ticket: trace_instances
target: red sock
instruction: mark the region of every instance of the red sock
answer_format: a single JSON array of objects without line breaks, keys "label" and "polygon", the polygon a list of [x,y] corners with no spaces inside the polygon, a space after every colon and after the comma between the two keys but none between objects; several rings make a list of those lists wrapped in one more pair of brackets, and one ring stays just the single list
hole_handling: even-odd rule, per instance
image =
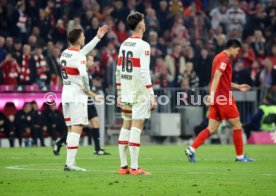
[{"label": "red sock", "polygon": [[243,155],[243,142],[242,133],[242,129],[236,129],[234,130],[233,131],[233,135],[232,133],[233,140],[234,146],[235,144],[236,155],[239,156]]},{"label": "red sock", "polygon": [[205,128],[207,129],[205,129],[199,133],[195,140],[194,141],[192,145],[193,148],[196,149],[204,143],[206,139],[208,139],[211,134],[210,133],[209,129]]}]

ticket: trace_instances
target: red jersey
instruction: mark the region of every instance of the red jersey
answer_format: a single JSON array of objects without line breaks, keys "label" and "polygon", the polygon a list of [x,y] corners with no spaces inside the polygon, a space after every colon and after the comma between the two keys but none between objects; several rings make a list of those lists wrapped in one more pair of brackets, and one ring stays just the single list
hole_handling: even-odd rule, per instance
[{"label": "red jersey", "polygon": [[[219,82],[216,90],[215,97],[219,95],[224,95],[228,97],[229,93],[232,89],[231,85],[232,81],[232,66],[231,61],[228,55],[224,52],[220,52],[220,53],[216,55],[214,59],[212,65],[211,84],[212,86],[212,81],[214,77],[215,71],[218,70],[222,72],[222,75]],[[210,87],[211,89],[211,86]]]}]

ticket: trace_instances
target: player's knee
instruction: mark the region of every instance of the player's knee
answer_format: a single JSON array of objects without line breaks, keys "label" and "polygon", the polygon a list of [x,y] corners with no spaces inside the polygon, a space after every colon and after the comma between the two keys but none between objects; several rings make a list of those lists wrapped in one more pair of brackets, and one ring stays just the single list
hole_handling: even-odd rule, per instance
[{"label": "player's knee", "polygon": [[124,120],[122,128],[123,127],[125,129],[130,130],[131,128],[131,120]]},{"label": "player's knee", "polygon": [[217,127],[211,127],[211,126],[207,128],[209,130],[210,134],[212,134],[216,132],[217,131]]},{"label": "player's knee", "polygon": [[241,129],[242,127],[241,123],[239,121],[239,123],[232,125],[232,127],[234,130],[237,129]]},{"label": "player's knee", "polygon": [[132,124],[131,126],[137,128],[141,130],[144,128],[144,120],[134,120],[133,119]]},{"label": "player's knee", "polygon": [[94,118],[90,121],[92,121],[91,124],[93,128],[99,128],[99,118]]}]

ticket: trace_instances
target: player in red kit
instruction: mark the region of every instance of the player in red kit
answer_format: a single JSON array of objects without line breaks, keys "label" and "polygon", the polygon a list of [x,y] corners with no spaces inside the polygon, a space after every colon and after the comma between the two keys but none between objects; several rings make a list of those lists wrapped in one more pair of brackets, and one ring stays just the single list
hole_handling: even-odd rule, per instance
[{"label": "player in red kit", "polygon": [[243,149],[242,128],[239,116],[240,116],[236,104],[232,95],[232,88],[237,89],[244,92],[249,91],[251,87],[245,84],[240,85],[238,84],[232,83],[232,70],[231,57],[235,59],[238,54],[241,46],[241,44],[238,40],[232,39],[227,42],[225,50],[216,55],[213,61],[212,66],[212,71],[210,89],[210,94],[207,100],[207,105],[210,105],[209,111],[210,111],[208,116],[209,120],[208,127],[200,132],[200,133],[196,138],[191,146],[185,150],[186,154],[190,162],[196,162],[195,157],[195,150],[205,142],[205,140],[209,138],[211,134],[215,133],[217,131],[220,124],[221,120],[228,120],[228,121],[233,129],[233,142],[235,147],[236,153],[236,161],[241,162],[253,162],[254,160],[244,155]]}]

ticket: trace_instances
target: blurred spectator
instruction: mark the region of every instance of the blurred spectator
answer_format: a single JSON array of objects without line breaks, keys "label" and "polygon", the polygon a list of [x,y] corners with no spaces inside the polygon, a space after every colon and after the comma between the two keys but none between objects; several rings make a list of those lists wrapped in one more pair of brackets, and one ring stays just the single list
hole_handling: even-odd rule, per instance
[{"label": "blurred spectator", "polygon": [[45,118],[46,116],[47,127],[49,134],[54,142],[57,138],[58,137],[62,135],[66,132],[67,132],[67,128],[64,119],[63,114],[57,108],[56,110],[56,105],[55,103],[51,103],[51,105],[48,105],[46,110],[44,112]]},{"label": "blurred spectator", "polygon": [[183,44],[187,42],[188,42],[188,41],[190,37],[189,32],[185,26],[184,25],[183,19],[180,17],[176,19],[173,25],[171,30],[170,35],[173,39],[173,43],[178,43]]},{"label": "blurred spectator", "polygon": [[47,70],[47,66],[46,61],[42,53],[42,48],[40,46],[36,46],[36,47],[34,51],[34,58],[33,56],[35,63],[37,76],[36,74],[36,82],[39,86],[41,89],[45,86],[47,78],[47,74],[46,72]]},{"label": "blurred spectator", "polygon": [[221,34],[217,36],[215,40],[215,54],[217,54],[224,50],[226,42],[226,36],[223,34]]},{"label": "blurred spectator", "polygon": [[48,78],[50,79],[50,85],[56,85],[60,84],[61,80],[60,75],[61,77],[61,69],[59,61],[60,56],[61,52],[59,48],[57,47],[55,47],[52,51],[50,55],[48,56],[47,61],[49,68]]},{"label": "blurred spectator", "polygon": [[115,43],[114,40],[110,40],[105,50],[102,52],[101,59],[100,69],[97,75],[98,76],[106,83],[108,83],[104,85],[111,84],[112,80],[111,80],[113,72],[109,72],[111,69],[115,67],[115,63],[117,59],[118,55],[118,53],[115,47]]},{"label": "blurred spectator", "polygon": [[5,38],[1,36],[0,37],[0,63],[4,60],[7,53],[7,51],[4,47],[5,42]]},{"label": "blurred spectator", "polygon": [[165,63],[165,62],[162,57],[157,57],[156,60],[153,73],[152,74],[153,83],[155,88],[168,88],[169,86],[169,80],[167,67]]},{"label": "blurred spectator", "polygon": [[157,13],[156,15],[159,21],[159,25],[160,23],[162,28],[159,28],[160,35],[163,36],[164,32],[168,30],[171,26],[170,26],[172,23],[172,19],[169,15],[168,5],[167,1],[163,0],[161,0],[159,4],[159,10],[158,8]]},{"label": "blurred spectator", "polygon": [[[81,19],[81,24],[84,29],[85,29],[90,25],[90,21],[92,20],[94,14],[92,10],[90,9],[89,9],[85,11],[86,12],[82,14]],[[60,18],[59,20],[61,20]],[[64,27],[64,24],[63,25]]]},{"label": "blurred spectator", "polygon": [[263,36],[262,32],[259,30],[255,30],[254,32],[254,36],[252,40],[252,43],[251,44],[253,49],[255,53],[257,58],[264,58],[265,52],[265,38]]},{"label": "blurred spectator", "polygon": [[31,113],[32,123],[31,131],[32,137],[32,142],[33,146],[37,146],[37,139],[39,138],[41,147],[42,146],[45,146],[44,140],[44,136],[43,132],[47,130],[46,123],[46,119],[44,115],[41,111],[38,110],[38,106],[36,102],[34,101],[32,102],[31,103],[32,109]]},{"label": "blurred spectator", "polygon": [[13,125],[10,121],[5,115],[4,113],[0,111],[0,136],[2,136],[3,138],[3,136],[9,140],[10,147],[14,147],[14,140]]},{"label": "blurred spectator", "polygon": [[274,67],[276,64],[276,43],[272,46],[271,53],[268,57],[268,59],[269,57]]},{"label": "blurred spectator", "polygon": [[16,7],[17,8],[13,11],[12,18],[12,25],[11,29],[12,31],[12,35],[17,38],[20,38],[23,43],[26,42],[27,38],[27,32],[29,24],[28,17],[25,12],[25,2],[23,1],[18,1]]},{"label": "blurred spectator", "polygon": [[272,78],[273,66],[271,60],[268,58],[267,57],[264,61],[264,69],[261,71],[260,76],[260,82],[261,86],[265,86],[270,87],[272,83]]},{"label": "blurred spectator", "polygon": [[31,35],[28,40],[28,45],[32,46],[31,47],[31,51],[32,49],[33,51],[38,44],[37,41],[37,37],[33,35]]},{"label": "blurred spectator", "polygon": [[40,35],[40,31],[39,27],[35,26],[34,26],[32,30],[32,36],[35,36],[36,40],[36,43],[34,43],[41,46],[45,45],[45,41]]},{"label": "blurred spectator", "polygon": [[173,87],[180,87],[181,81],[182,81],[184,72],[186,68],[184,55],[183,57],[181,54],[181,48],[180,44],[176,44],[173,48],[172,53],[168,54],[165,59],[167,67],[168,67],[168,77],[169,81]]},{"label": "blurred spectator", "polygon": [[237,34],[240,39],[241,35],[241,34],[243,30],[243,26],[245,25],[246,21],[246,16],[244,12],[239,6],[239,0],[232,0],[232,4],[230,8],[228,9],[226,14],[227,18],[227,25],[228,35],[231,31],[236,30],[237,32]]},{"label": "blurred spectator", "polygon": [[22,54],[22,42],[21,44],[20,40],[15,40],[14,43],[14,47],[11,52],[12,56],[17,60],[19,60]]},{"label": "blurred spectator", "polygon": [[187,62],[186,65],[186,69],[184,73],[184,78],[187,78],[188,79],[190,88],[195,88],[199,86],[199,79],[194,69],[193,68],[193,63],[191,62]]},{"label": "blurred spectator", "polygon": [[10,15],[9,10],[10,12],[11,5],[8,4],[8,1],[1,1],[0,6],[0,35],[6,36],[5,37],[10,35],[10,31],[11,21],[9,15]]},{"label": "blurred spectator", "polygon": [[3,84],[6,85],[17,85],[17,81],[20,71],[20,67],[15,58],[13,58],[11,54],[7,54],[7,55],[3,63],[0,64],[0,68],[3,72],[3,79],[4,77]]},{"label": "blurred spectator", "polygon": [[211,25],[212,29],[217,29],[219,25],[223,25],[225,28],[225,25],[227,21],[227,17],[226,13],[227,9],[227,1],[222,1],[219,6],[212,9],[209,15],[210,15],[211,19]]},{"label": "blurred spectator", "polygon": [[[187,91],[185,90],[189,90],[190,89],[189,78],[184,78],[181,83],[181,89]],[[187,99],[187,98],[188,97],[184,98]]]},{"label": "blurred spectator", "polygon": [[23,136],[26,134],[28,137],[31,133],[31,126],[32,128],[31,122],[32,118],[31,117],[31,113],[32,107],[30,103],[25,103],[23,109],[18,111],[15,116],[14,124],[15,124],[17,136],[19,141],[19,145],[21,148],[22,144]]},{"label": "blurred spectator", "polygon": [[248,42],[244,42],[243,44],[242,42],[242,47],[240,51],[240,57],[242,60],[244,68],[249,67],[251,67],[252,64],[255,60],[255,55],[253,50]]},{"label": "blurred spectator", "polygon": [[261,69],[260,65],[258,61],[254,61],[252,65],[252,68],[250,73],[250,77],[252,81],[252,85],[255,86],[259,86],[260,82],[259,80],[260,76]]},{"label": "blurred spectator", "polygon": [[34,60],[31,55],[31,47],[28,45],[24,45],[23,48],[23,54],[19,60],[19,65],[21,65],[19,80],[19,83],[25,85],[29,85],[34,83],[36,79],[36,65]]},{"label": "blurred spectator", "polygon": [[192,62],[194,64],[196,60],[195,53],[193,47],[189,46],[184,49],[184,54],[186,62]]},{"label": "blurred spectator", "polygon": [[271,99],[271,97],[267,96],[263,99],[263,103],[260,105],[258,110],[256,114],[255,114],[250,122],[250,123],[244,125],[244,130],[247,137],[248,139],[250,136],[252,131],[275,131],[276,127],[276,105],[273,105]]},{"label": "blurred spectator", "polygon": [[196,59],[196,63],[194,67],[194,68],[199,78],[199,87],[203,87],[208,86],[209,83],[211,78],[212,60],[211,56],[209,54],[208,48],[202,48],[200,52],[200,56],[197,61]]},{"label": "blurred spectator", "polygon": [[150,30],[158,31],[159,27],[159,22],[156,16],[156,14],[155,10],[151,8],[147,8],[146,11],[145,22],[147,26],[147,30],[152,31]]},{"label": "blurred spectator", "polygon": [[11,37],[7,37],[6,39],[5,46],[6,49],[8,53],[9,51],[9,53],[12,52],[14,43],[14,39]]},{"label": "blurred spectator", "polygon": [[126,30],[126,26],[124,22],[123,21],[119,21],[118,25],[117,26],[118,29],[117,29],[116,33],[118,41],[120,44],[128,38],[129,36],[128,32]]},{"label": "blurred spectator", "polygon": [[95,17],[93,17],[91,21],[91,24],[88,29],[85,30],[85,41],[87,44],[90,40],[94,39],[93,38],[96,34],[99,27],[99,20]]}]

